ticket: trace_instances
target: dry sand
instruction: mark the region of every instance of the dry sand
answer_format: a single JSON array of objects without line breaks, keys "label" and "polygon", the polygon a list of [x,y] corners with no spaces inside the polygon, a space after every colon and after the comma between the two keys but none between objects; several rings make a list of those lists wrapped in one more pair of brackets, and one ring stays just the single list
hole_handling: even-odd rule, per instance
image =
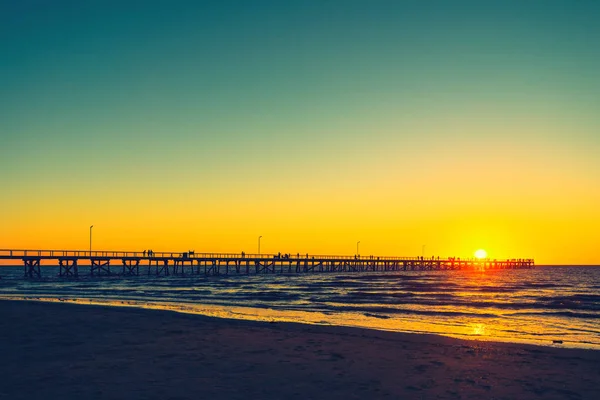
[{"label": "dry sand", "polygon": [[600,351],[552,348],[513,344],[460,340],[436,336],[383,332],[352,328],[230,320],[163,311],[51,303],[0,301],[0,399],[9,399],[364,399],[600,399]]}]

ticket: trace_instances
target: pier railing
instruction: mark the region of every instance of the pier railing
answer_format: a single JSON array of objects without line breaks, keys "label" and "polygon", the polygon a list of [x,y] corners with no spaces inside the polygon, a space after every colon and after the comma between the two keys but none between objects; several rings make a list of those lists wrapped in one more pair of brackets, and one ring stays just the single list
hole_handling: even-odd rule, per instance
[{"label": "pier railing", "polygon": [[[183,252],[163,251],[151,252],[145,251],[73,250],[17,249],[0,249],[0,259],[19,259],[32,257],[43,259],[76,258],[84,259],[97,258],[116,258],[163,259],[174,259],[178,258],[189,259],[237,259],[241,258],[260,259],[274,259],[285,260],[289,259],[300,260],[306,259],[329,260],[368,260],[391,261],[429,260],[438,261],[451,261],[482,262],[489,259],[446,257],[394,256],[352,255],[316,255],[305,253],[290,254],[272,253],[200,253],[191,251]],[[493,261],[529,261],[533,263],[533,259],[506,259]]]},{"label": "pier railing", "polygon": [[[19,258],[28,257],[53,258],[69,258],[73,257],[80,258],[179,258],[201,259],[210,258],[229,259],[244,258],[261,259],[286,258],[300,259],[309,258],[313,258],[325,260],[350,260],[358,258],[365,259],[371,258],[375,256],[345,255],[314,255],[295,253],[297,254],[265,253],[210,253],[161,251],[151,252],[144,251],[80,250],[49,250],[37,249],[33,250],[29,249],[0,249],[0,258]],[[377,259],[384,260],[408,260],[418,258],[416,257],[378,256]]]}]

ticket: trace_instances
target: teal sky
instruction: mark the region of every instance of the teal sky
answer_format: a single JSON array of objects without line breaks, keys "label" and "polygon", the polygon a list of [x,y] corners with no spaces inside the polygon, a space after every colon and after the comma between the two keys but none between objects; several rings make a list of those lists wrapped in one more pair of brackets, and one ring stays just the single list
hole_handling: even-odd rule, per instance
[{"label": "teal sky", "polygon": [[[596,1],[136,1],[0,1],[0,183],[3,188],[0,217],[38,215],[43,204],[31,199],[41,194],[61,197],[63,214],[71,207],[103,208],[108,196],[147,195],[152,187],[161,191],[180,190],[182,195],[212,200],[214,207],[225,202],[233,209],[243,208],[243,203],[230,200],[237,188],[278,188],[284,202],[300,188],[326,197],[370,189],[395,193],[389,204],[363,202],[364,207],[392,208],[401,187],[411,192],[431,185],[470,190],[473,179],[492,197],[494,191],[518,190],[528,185],[546,196],[568,186],[580,203],[558,202],[547,211],[553,215],[567,207],[587,207],[600,198],[596,187],[600,186],[600,3]],[[425,196],[418,200],[441,214],[442,201]],[[478,168],[488,172],[465,179],[455,177]],[[524,201],[534,211],[539,198],[527,195]],[[467,156],[474,156],[478,163],[464,165]],[[547,182],[539,182],[547,170]],[[93,212],[80,217],[94,219]]]},{"label": "teal sky", "polygon": [[[23,166],[24,173],[39,171],[35,161],[21,162],[20,151],[41,161],[45,156],[61,162],[100,162],[107,157],[176,157],[179,152],[219,163],[225,152],[244,157],[248,147],[274,152],[297,148],[313,153],[318,146],[350,147],[378,140],[378,132],[368,132],[368,125],[391,124],[436,118],[442,113],[494,113],[512,118],[520,114],[561,114],[579,120],[582,125],[595,124],[600,90],[599,6],[594,1],[500,1],[480,2],[376,1],[204,2],[23,1],[3,3],[1,28],[3,61],[1,65],[2,134],[6,140],[2,156],[6,164]],[[419,140],[414,129],[398,129],[390,140]],[[572,134],[572,139],[598,143],[598,135],[591,130]],[[350,131],[360,125],[362,139]]]}]

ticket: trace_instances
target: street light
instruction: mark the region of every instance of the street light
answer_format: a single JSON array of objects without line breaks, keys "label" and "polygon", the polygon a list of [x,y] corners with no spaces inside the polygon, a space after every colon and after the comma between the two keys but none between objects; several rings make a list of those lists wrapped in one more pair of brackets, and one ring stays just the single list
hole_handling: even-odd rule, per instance
[{"label": "street light", "polygon": [[93,225],[91,225],[89,229],[90,229],[90,236],[89,234],[90,238],[89,238],[90,240],[90,258],[92,255],[92,231]]},{"label": "street light", "polygon": [[258,239],[258,253],[260,256],[260,241],[262,237],[263,236],[259,236]]},{"label": "street light", "polygon": [[359,247],[360,241],[358,241],[357,244],[357,250],[356,253],[358,257],[359,255]]}]

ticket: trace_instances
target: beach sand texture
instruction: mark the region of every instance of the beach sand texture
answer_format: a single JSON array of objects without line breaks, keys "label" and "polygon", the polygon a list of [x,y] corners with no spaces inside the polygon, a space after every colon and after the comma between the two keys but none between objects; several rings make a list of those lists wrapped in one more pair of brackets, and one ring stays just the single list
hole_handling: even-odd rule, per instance
[{"label": "beach sand texture", "polygon": [[339,327],[229,320],[164,311],[66,304],[16,301],[0,301],[0,399],[341,399],[600,399],[600,351],[565,349],[514,344],[461,340],[437,336],[408,334]]}]

